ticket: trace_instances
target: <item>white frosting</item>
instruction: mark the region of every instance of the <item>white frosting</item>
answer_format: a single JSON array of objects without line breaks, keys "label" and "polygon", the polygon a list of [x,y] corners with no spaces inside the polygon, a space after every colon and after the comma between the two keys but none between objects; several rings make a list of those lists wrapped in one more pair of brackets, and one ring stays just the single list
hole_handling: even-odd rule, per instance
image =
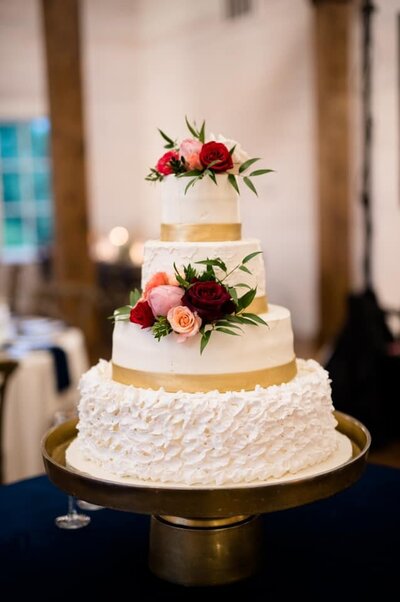
[{"label": "white frosting", "polygon": [[278,478],[284,474],[297,472],[326,460],[338,448],[328,373],[313,360],[298,360],[298,374],[290,383],[266,388],[257,387],[252,391],[220,393],[216,391],[196,394],[147,390],[112,382],[110,363],[102,361],[83,376],[80,383],[81,399],[79,406],[78,442],[84,457],[117,475],[164,483],[220,485],[224,483],[248,483],[265,481],[271,477]]},{"label": "white frosting", "polygon": [[[258,239],[247,239],[239,241],[194,243],[190,242],[164,242],[156,240],[146,241],[144,248],[144,259],[142,271],[142,283],[143,287],[153,274],[160,271],[172,273],[174,261],[179,269],[182,266],[209,258],[214,259],[218,257],[224,261],[229,271],[239,264],[247,255],[262,250]],[[225,281],[232,286],[239,283],[245,283],[252,287],[257,286],[257,296],[265,295],[265,267],[263,255],[261,254],[253,258],[247,265],[252,274],[237,270]],[[245,288],[239,290],[244,294]],[[206,267],[200,265],[199,268]]]},{"label": "white frosting", "polygon": [[240,215],[238,195],[228,180],[228,174],[220,174],[216,176],[217,186],[208,176],[196,182],[185,194],[185,189],[191,178],[179,178],[173,175],[165,177],[161,185],[162,213],[162,224],[205,224],[228,223],[240,223]]},{"label": "white frosting", "polygon": [[178,345],[174,334],[167,335],[158,342],[154,337],[150,329],[142,329],[136,324],[125,321],[117,321],[114,328],[112,359],[114,363],[122,367],[145,371],[179,374],[217,374],[234,373],[260,370],[288,363],[294,358],[293,335],[289,310],[283,307],[271,305],[267,313],[260,316],[267,322],[268,326],[258,325],[259,326],[242,325],[243,334],[237,337],[214,331],[206,350],[200,356],[200,335],[197,335]]}]

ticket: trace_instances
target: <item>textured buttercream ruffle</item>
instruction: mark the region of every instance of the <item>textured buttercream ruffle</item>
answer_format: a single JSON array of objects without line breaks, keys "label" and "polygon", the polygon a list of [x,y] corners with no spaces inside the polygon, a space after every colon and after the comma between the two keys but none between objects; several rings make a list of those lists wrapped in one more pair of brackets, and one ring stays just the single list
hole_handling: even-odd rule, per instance
[{"label": "textured buttercream ruffle", "polygon": [[102,360],[82,377],[80,384],[81,398],[79,408],[78,441],[84,457],[93,461],[119,476],[129,476],[145,480],[191,485],[217,485],[261,481],[298,471],[326,460],[336,449],[337,444],[329,378],[327,372],[314,360],[298,360],[298,374],[291,382],[266,388],[256,387],[253,391],[193,393],[168,393],[163,390],[142,389],[114,382],[111,378],[111,364]]}]

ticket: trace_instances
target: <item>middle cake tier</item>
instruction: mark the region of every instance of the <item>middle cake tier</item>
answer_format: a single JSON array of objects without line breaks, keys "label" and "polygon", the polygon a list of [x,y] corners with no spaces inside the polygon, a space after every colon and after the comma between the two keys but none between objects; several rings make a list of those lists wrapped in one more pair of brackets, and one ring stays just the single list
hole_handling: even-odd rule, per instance
[{"label": "middle cake tier", "polygon": [[142,271],[142,289],[155,273],[160,272],[174,273],[174,262],[179,270],[185,265],[194,264],[198,261],[220,258],[227,266],[228,272],[234,269],[247,256],[253,253],[260,252],[247,265],[251,275],[245,271],[237,270],[227,278],[226,283],[232,286],[243,283],[253,288],[257,287],[255,307],[250,310],[256,313],[263,313],[267,310],[265,276],[265,266],[260,243],[258,239],[244,239],[246,240],[219,242],[166,242],[158,240],[151,240],[146,242],[144,248],[144,257]]},{"label": "middle cake tier", "polygon": [[143,388],[158,389],[162,387],[167,391],[205,392],[213,390],[226,391],[252,390],[258,385],[264,387],[289,382],[296,374],[296,366],[293,345],[293,335],[289,310],[283,307],[271,305],[268,312],[260,315],[268,324],[261,326],[242,325],[243,333],[239,336],[229,336],[215,331],[206,349],[201,356],[197,335],[182,344],[178,344],[173,335],[164,338],[158,342],[151,333],[135,324],[125,321],[117,321],[114,328],[112,361],[113,365],[113,379],[118,382]]}]

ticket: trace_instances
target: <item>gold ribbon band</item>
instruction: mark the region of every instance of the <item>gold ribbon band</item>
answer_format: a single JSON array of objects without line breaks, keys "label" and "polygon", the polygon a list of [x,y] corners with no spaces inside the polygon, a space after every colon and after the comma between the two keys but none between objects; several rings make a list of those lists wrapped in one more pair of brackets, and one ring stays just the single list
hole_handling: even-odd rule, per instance
[{"label": "gold ribbon band", "polygon": [[221,392],[247,390],[253,390],[257,385],[264,387],[286,383],[293,379],[297,373],[296,359],[294,358],[290,363],[255,371],[224,374],[174,374],[139,371],[112,364],[112,376],[113,380],[122,384],[135,386],[141,388],[157,390],[162,387],[168,392],[175,392],[182,391],[190,393],[203,393],[215,390]]},{"label": "gold ribbon band", "polygon": [[268,304],[266,296],[262,296],[260,297],[256,297],[253,301],[244,311],[247,313],[260,314],[267,313],[268,311]]},{"label": "gold ribbon band", "polygon": [[215,224],[161,224],[160,240],[170,242],[213,242],[241,240],[241,223],[217,223]]}]

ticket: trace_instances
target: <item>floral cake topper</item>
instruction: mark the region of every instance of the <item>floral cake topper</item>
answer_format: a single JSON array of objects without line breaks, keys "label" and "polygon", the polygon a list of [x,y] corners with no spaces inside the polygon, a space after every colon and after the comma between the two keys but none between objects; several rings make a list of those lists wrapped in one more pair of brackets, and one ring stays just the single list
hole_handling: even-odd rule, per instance
[{"label": "floral cake topper", "polygon": [[[257,288],[251,288],[248,284],[242,283],[231,286],[227,284],[227,278],[238,270],[251,274],[247,264],[261,252],[257,251],[248,255],[230,271],[220,258],[203,260],[195,262],[195,266],[202,266],[203,269],[190,265],[184,266],[180,271],[174,263],[174,273],[158,272],[151,277],[142,292],[136,290],[131,292],[129,304],[115,310],[111,317],[114,321],[128,320],[144,329],[151,329],[153,336],[159,341],[166,336],[173,334],[179,344],[198,334],[200,338],[200,352],[202,353],[207,345],[213,332],[219,332],[237,337],[243,332],[242,325],[268,325],[259,315],[246,311],[255,299]],[[240,294],[240,289],[246,289],[244,293]]]},{"label": "floral cake topper", "polygon": [[155,182],[163,180],[165,176],[173,175],[179,178],[190,178],[185,188],[185,192],[198,181],[207,176],[217,185],[216,175],[223,173],[228,174],[228,181],[239,194],[238,178],[241,178],[246,186],[257,195],[257,191],[253,182],[252,178],[274,171],[270,169],[258,169],[249,171],[253,164],[260,160],[259,158],[250,158],[238,142],[226,138],[221,135],[216,138],[213,134],[206,142],[205,120],[199,129],[195,123],[191,124],[186,117],[186,124],[192,137],[184,139],[178,143],[167,135],[160,129],[158,129],[165,143],[164,148],[168,149],[157,162],[155,167],[151,168],[146,180]]}]

